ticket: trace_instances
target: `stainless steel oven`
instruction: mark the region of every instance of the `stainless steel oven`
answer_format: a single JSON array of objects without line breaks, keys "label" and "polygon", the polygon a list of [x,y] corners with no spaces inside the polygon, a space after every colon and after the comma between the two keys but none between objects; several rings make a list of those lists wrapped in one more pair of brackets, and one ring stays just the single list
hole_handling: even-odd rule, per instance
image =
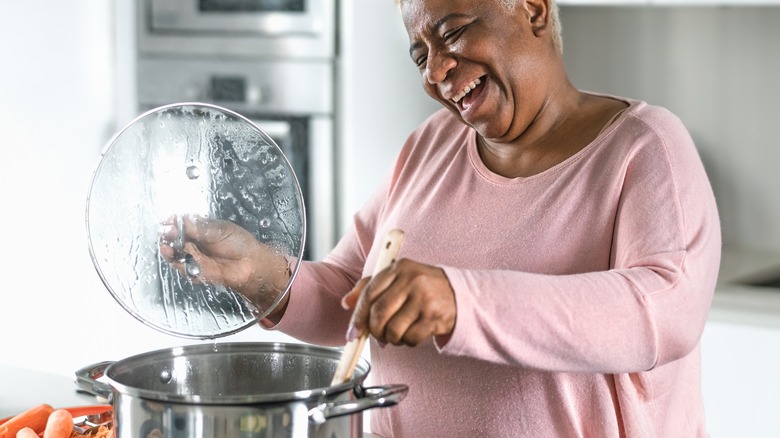
[{"label": "stainless steel oven", "polygon": [[234,110],[252,120],[275,140],[291,162],[301,185],[307,212],[307,258],[322,258],[335,243],[336,227],[334,141],[335,87],[335,0],[138,0],[138,46],[136,64],[137,105],[140,110],[175,102],[192,101],[213,103]]},{"label": "stainless steel oven", "polygon": [[335,52],[336,0],[139,0],[141,22],[139,48],[146,53],[167,53],[171,52],[208,55],[236,55],[256,57],[332,58]]}]

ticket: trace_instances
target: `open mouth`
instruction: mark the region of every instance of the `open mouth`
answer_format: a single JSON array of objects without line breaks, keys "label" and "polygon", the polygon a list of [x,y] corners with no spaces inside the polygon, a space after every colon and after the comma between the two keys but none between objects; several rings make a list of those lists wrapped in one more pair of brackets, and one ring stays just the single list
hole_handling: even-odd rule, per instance
[{"label": "open mouth", "polygon": [[480,94],[484,87],[485,78],[484,76],[474,80],[463,88],[463,90],[451,99],[458,107],[462,111],[467,110]]}]

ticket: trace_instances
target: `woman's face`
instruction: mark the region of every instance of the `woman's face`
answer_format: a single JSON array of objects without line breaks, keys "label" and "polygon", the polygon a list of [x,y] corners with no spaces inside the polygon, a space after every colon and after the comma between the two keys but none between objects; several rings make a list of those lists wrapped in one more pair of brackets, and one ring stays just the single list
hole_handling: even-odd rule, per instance
[{"label": "woman's face", "polygon": [[549,51],[554,49],[534,26],[534,15],[539,12],[532,2],[518,0],[518,6],[510,10],[495,0],[404,0],[401,5],[401,12],[409,36],[411,60],[418,66],[426,92],[486,138],[501,142],[509,142],[520,136],[537,115],[544,104],[547,87],[546,61],[549,64]]}]

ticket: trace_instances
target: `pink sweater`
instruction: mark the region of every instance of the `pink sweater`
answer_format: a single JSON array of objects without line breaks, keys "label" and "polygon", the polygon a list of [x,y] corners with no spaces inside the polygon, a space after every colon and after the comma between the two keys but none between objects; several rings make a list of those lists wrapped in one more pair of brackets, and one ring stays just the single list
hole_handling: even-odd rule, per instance
[{"label": "pink sweater", "polygon": [[372,410],[372,431],[386,437],[654,437],[707,437],[701,396],[699,343],[718,274],[721,245],[719,223],[714,196],[694,144],[680,121],[667,110],[629,99],[630,107],[589,145],[564,162],[540,174],[525,178],[504,178],[489,171],[478,157],[474,131],[455,120],[445,109],[434,114],[408,138],[389,177],[354,219],[354,225],[323,263],[304,263],[294,284],[287,313],[276,328],[308,342],[343,347],[349,314],[338,303],[359,277],[370,274],[375,261],[377,240],[395,226],[406,231],[400,256],[443,267],[454,289],[458,313],[454,333],[446,346],[429,342],[416,348],[371,345],[370,384],[406,383],[410,393],[397,407]]}]

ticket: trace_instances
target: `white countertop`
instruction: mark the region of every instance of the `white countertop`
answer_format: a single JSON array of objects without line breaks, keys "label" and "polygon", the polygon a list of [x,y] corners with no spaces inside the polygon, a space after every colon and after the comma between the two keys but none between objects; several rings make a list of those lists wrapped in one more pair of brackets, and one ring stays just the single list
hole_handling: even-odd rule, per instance
[{"label": "white countertop", "polygon": [[65,376],[53,374],[6,365],[0,365],[0,418],[6,418],[17,414],[25,410],[43,403],[49,404],[56,408],[95,405],[100,404],[94,396],[89,394],[78,392],[74,381]]},{"label": "white countertop", "polygon": [[760,287],[745,284],[745,280],[761,278],[768,273],[774,272],[780,275],[780,252],[745,249],[723,249],[721,269],[710,313],[710,320],[780,328],[780,288]]}]

